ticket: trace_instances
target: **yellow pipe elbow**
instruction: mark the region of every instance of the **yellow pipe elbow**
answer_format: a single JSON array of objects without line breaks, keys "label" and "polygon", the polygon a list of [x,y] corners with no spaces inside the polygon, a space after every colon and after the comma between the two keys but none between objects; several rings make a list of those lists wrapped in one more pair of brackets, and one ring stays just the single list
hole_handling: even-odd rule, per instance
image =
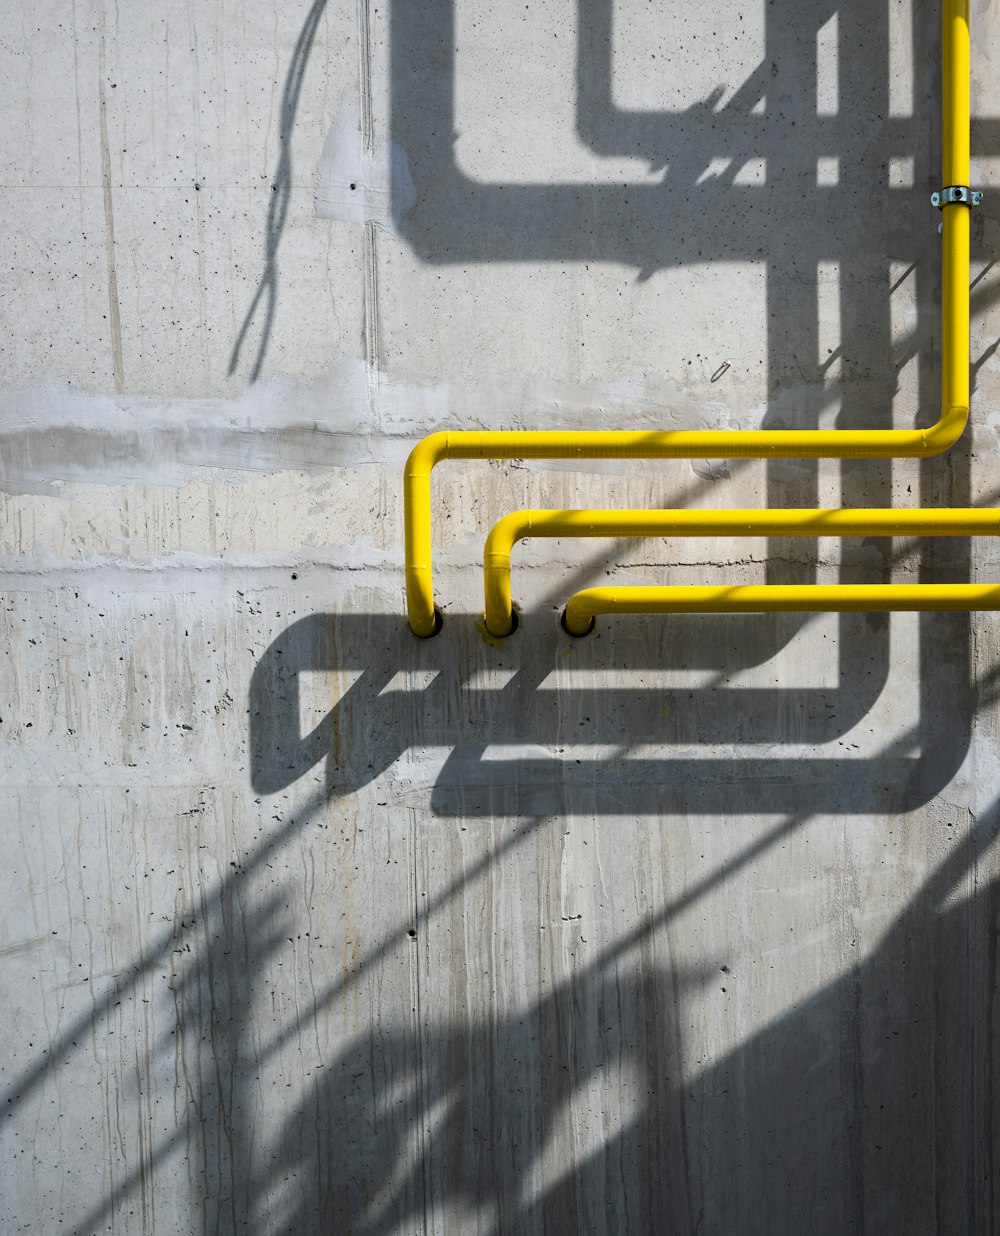
[{"label": "yellow pipe elbow", "polygon": [[[404,472],[405,569],[408,619],[415,634],[429,637],[439,629],[439,616],[434,607],[432,573],[431,472],[443,459],[724,458],[857,458],[930,457],[951,448],[964,431],[969,415],[969,286],[970,214],[968,205],[948,204],[942,208],[942,412],[936,424],[924,429],[894,430],[606,431],[463,431],[434,433],[414,446]],[[970,173],[970,47],[967,0],[943,0],[942,186],[967,185]],[[496,557],[487,564],[487,624],[495,634],[509,633],[511,618],[509,587],[509,548],[517,538],[512,523],[486,549]]]},{"label": "yellow pipe elbow", "polygon": [[878,585],[803,585],[616,587],[586,589],[573,595],[567,604],[562,622],[569,635],[582,636],[593,630],[598,615],[615,614],[914,611],[1000,610],[1000,584],[882,584]]},{"label": "yellow pipe elbow", "polygon": [[[886,509],[632,510],[525,510],[507,516],[494,527],[487,540],[484,556],[485,625],[491,634],[502,638],[512,631],[511,553],[514,542],[526,536],[581,538],[724,536],[738,538],[771,536],[796,537],[925,536],[1000,536],[1000,512],[991,508]],[[784,594],[776,588],[750,594],[765,596],[774,609]],[[637,592],[633,586],[611,589],[619,602]],[[815,584],[792,594],[797,598],[823,595]],[[691,597],[699,594],[689,586],[668,591],[671,596]],[[574,634],[582,633],[578,623]]]},{"label": "yellow pipe elbow", "polygon": [[511,575],[511,557],[513,546],[516,542],[530,533],[533,512],[521,511],[504,517],[490,531],[484,549],[485,626],[491,635],[502,638],[512,633],[514,622],[510,583]]},{"label": "yellow pipe elbow", "polygon": [[446,457],[449,437],[446,432],[438,432],[423,439],[410,451],[404,471],[405,582],[409,625],[416,635],[426,638],[436,634],[440,624],[433,600],[431,501],[431,473],[437,462]]}]

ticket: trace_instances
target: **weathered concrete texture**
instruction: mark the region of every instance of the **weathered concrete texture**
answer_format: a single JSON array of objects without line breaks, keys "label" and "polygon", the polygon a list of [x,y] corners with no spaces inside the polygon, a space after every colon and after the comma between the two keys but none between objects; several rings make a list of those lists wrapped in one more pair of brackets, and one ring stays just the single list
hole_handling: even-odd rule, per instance
[{"label": "weathered concrete texture", "polygon": [[[985,505],[998,501],[997,206],[974,216],[973,427],[948,458],[920,463],[701,461],[638,465],[443,465],[435,479],[436,592],[446,619],[437,639],[414,640],[403,620],[401,461],[421,432],[453,427],[911,425],[937,416],[939,264],[930,192],[939,158],[937,5],[921,1],[723,0],[711,6],[588,0],[512,4],[347,0],[169,6],[19,0],[0,12],[3,296],[0,452],[2,870],[0,1060],[0,1225],[5,1231],[359,1234],[992,1234],[998,1229],[997,935],[1000,906],[1000,624],[994,615],[798,616],[602,621],[593,638],[570,640],[557,620],[569,592],[597,582],[1000,580],[1000,550],[990,542],[528,542],[514,553],[518,632],[498,643],[480,632],[482,540],[497,517],[521,506]],[[974,2],[974,180],[988,189],[1000,143],[1000,14]]]}]

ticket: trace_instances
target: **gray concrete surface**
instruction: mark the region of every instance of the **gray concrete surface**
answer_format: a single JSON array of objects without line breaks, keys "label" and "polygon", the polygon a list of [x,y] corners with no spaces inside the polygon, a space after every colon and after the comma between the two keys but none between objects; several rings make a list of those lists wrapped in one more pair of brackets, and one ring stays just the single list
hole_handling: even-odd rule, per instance
[{"label": "gray concrete surface", "polygon": [[564,598],[589,582],[1000,580],[1000,553],[990,542],[529,542],[514,554],[521,627],[501,644],[479,632],[482,540],[497,517],[521,506],[989,505],[997,500],[1000,207],[988,190],[1000,180],[1000,15],[991,0],[974,0],[974,179],[989,195],[974,223],[972,428],[947,458],[921,463],[700,461],[634,465],[444,465],[435,481],[436,586],[446,623],[436,640],[414,641],[403,622],[400,469],[412,441],[434,427],[850,426],[928,423],[937,416],[939,263],[931,192],[939,160],[938,5],[922,0],[722,0],[711,6],[607,0],[162,4],[17,0],[0,11],[3,295],[0,352],[2,860],[0,1062],[0,1226],[5,1233],[416,1233],[991,1234],[998,1229],[996,1053],[1000,632],[996,615],[796,616],[603,621],[592,639],[571,641],[557,624]]}]

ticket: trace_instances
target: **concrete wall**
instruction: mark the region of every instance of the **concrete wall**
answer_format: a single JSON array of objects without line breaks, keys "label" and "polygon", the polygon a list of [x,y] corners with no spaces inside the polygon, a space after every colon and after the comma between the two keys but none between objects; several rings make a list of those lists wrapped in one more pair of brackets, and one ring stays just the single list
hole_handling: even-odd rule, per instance
[{"label": "concrete wall", "polygon": [[[702,461],[641,465],[444,465],[435,483],[436,588],[446,621],[436,640],[415,641],[403,622],[400,471],[411,442],[433,427],[907,426],[937,418],[940,344],[937,219],[927,200],[939,167],[938,5],[927,0],[745,0],[649,5],[637,0],[317,0],[174,3],[15,0],[1,9],[0,339],[2,864],[0,1062],[0,1215],[4,1232],[395,1233],[994,1233],[998,1224],[996,1040],[1000,643],[995,615],[607,619],[592,638],[572,642],[557,624],[564,598],[585,583],[1000,579],[992,542],[531,542],[514,555],[521,628],[502,644],[480,635],[482,539],[498,516],[524,506],[931,505],[997,501],[1000,206],[990,198],[974,218],[973,427],[947,458],[919,463]],[[974,183],[1000,182],[1000,8],[974,0]]]}]

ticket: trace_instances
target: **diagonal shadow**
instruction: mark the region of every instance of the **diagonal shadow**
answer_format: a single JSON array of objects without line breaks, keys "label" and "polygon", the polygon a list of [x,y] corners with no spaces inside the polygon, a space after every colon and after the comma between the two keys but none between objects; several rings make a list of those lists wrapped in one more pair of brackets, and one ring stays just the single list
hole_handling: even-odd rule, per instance
[{"label": "diagonal shadow", "polygon": [[[203,1062],[181,1123],[158,1141],[150,1170],[166,1162],[179,1146],[211,1172],[199,1204],[204,1231],[254,1230],[311,1236],[338,1230],[373,1236],[418,1229],[432,1215],[463,1216],[480,1230],[562,1236],[583,1231],[718,1231],[796,1236],[803,1231],[989,1233],[997,1210],[992,1073],[998,882],[978,875],[994,857],[998,825],[995,802],[972,827],[957,832],[928,878],[867,956],[851,964],[848,939],[845,970],[704,1066],[703,1019],[731,1017],[750,986],[764,982],[769,953],[713,958],[682,953],[670,936],[671,924],[763,851],[794,835],[808,817],[788,816],[719,869],[683,891],[526,1002],[501,1004],[486,1018],[436,1010],[425,1018],[347,1037],[278,1121],[256,1129],[263,1099],[254,1085],[283,1043],[260,1043],[252,1006],[268,999],[266,976],[296,918],[279,890],[269,902],[214,896],[176,980],[174,1029],[158,1048]],[[141,1190],[138,1168],[114,1196],[75,1222],[79,1236],[105,1222]],[[493,851],[417,921],[421,939],[453,895],[470,887],[499,855]],[[363,966],[298,1014],[303,1024],[369,971]],[[396,938],[365,959],[368,967],[413,943]],[[588,927],[553,925],[567,948]]]},{"label": "diagonal shadow", "polygon": [[[429,1214],[475,1216],[481,1231],[556,1234],[601,1231],[774,1233],[831,1232],[985,1233],[993,1230],[996,1200],[992,1075],[995,918],[1000,906],[998,883],[969,883],[996,838],[995,806],[988,820],[959,839],[870,955],[702,1070],[694,1062],[704,1048],[686,1027],[695,1000],[724,1009],[742,984],[754,982],[754,963],[669,964],[649,946],[671,917],[670,907],[627,942],[603,953],[525,1008],[499,1012],[486,1021],[435,1016],[430,1024],[349,1043],[281,1134],[288,1153],[270,1166],[269,1184],[293,1169],[318,1186],[301,1196],[284,1231],[316,1233],[338,1226],[371,1236],[411,1229]],[[573,1137],[578,1150],[563,1175],[538,1173],[559,1138]],[[620,1128],[609,1130],[587,1112],[617,1110]]]}]

